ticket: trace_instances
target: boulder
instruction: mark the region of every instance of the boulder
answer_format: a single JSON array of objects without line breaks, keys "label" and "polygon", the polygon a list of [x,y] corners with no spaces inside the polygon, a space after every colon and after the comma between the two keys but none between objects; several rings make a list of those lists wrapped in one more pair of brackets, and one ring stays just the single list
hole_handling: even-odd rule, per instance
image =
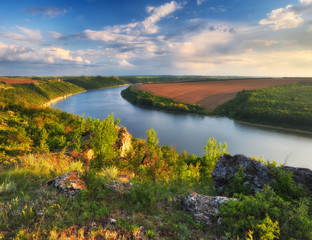
[{"label": "boulder", "polygon": [[298,184],[300,184],[306,186],[308,190],[312,193],[312,172],[310,169],[304,168],[297,168],[285,166],[282,169],[285,171],[289,172],[289,171],[293,173],[293,180]]},{"label": "boulder", "polygon": [[216,189],[219,193],[223,193],[226,189],[228,185],[233,178],[236,172],[242,167],[245,175],[245,180],[244,184],[252,193],[260,192],[260,190],[264,188],[265,185],[271,185],[273,184],[271,171],[269,167],[261,162],[254,160],[243,155],[237,155],[233,156],[226,154],[222,156],[221,155],[216,164],[216,166],[212,173],[212,177],[214,180],[214,184]]},{"label": "boulder", "polygon": [[220,196],[207,196],[199,194],[193,193],[182,199],[182,208],[187,211],[190,212],[193,217],[194,217],[196,222],[203,222],[207,224],[208,225],[213,225],[219,223],[220,223],[219,210],[220,205],[229,201],[230,200],[236,200],[235,198],[231,198]]},{"label": "boulder", "polygon": [[[245,177],[244,180],[244,184],[248,190],[252,193],[260,192],[260,190],[264,188],[265,185],[273,186],[273,174],[272,176],[273,169],[261,162],[247,157],[243,155],[237,155],[233,156],[226,154],[221,156],[217,162],[214,171],[212,172],[212,176],[216,190],[220,193],[224,193],[228,185],[233,178],[236,172],[241,168],[243,169]],[[312,192],[312,171],[308,169],[302,168],[297,168],[285,166],[281,169],[286,172],[292,172],[294,182],[298,185],[302,185],[306,186],[309,191]]]},{"label": "boulder", "polygon": [[68,195],[73,196],[77,195],[80,191],[87,188],[87,186],[84,180],[79,177],[79,172],[77,171],[73,171],[61,175],[54,178],[48,181],[45,185],[46,186],[52,186],[58,189],[60,192],[65,193]]}]

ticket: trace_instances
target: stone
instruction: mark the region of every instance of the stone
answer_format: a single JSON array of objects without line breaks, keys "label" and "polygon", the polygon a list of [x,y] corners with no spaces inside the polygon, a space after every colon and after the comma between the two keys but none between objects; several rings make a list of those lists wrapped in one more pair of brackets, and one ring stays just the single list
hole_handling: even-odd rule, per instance
[{"label": "stone", "polygon": [[[266,185],[273,186],[273,174],[272,176],[273,169],[267,165],[259,161],[252,159],[240,154],[233,156],[226,154],[222,156],[221,155],[216,164],[216,166],[212,173],[212,178],[214,179],[214,183],[216,190],[220,193],[224,193],[228,185],[233,178],[236,172],[241,168],[243,169],[245,177],[244,184],[251,193],[260,192]],[[293,172],[293,179],[296,184],[306,186],[308,190],[312,193],[312,171],[308,169],[304,168],[297,168],[285,166],[281,169],[286,172]]]},{"label": "stone", "polygon": [[212,173],[212,177],[214,180],[214,184],[216,189],[219,193],[223,193],[226,189],[226,188],[229,183],[233,178],[236,172],[242,167],[245,175],[245,180],[244,185],[253,193],[260,192],[260,190],[264,188],[265,185],[272,185],[273,183],[272,179],[272,175],[269,167],[261,162],[252,159],[240,154],[233,156],[226,154],[222,156],[221,155],[216,164],[216,166]]},{"label": "stone", "polygon": [[133,183],[129,182],[123,182],[115,180],[110,181],[107,185],[106,183],[106,187],[107,187],[117,192],[122,193],[130,193],[132,186],[133,188]]},{"label": "stone", "polygon": [[208,225],[212,225],[216,224],[220,222],[219,212],[219,208],[222,204],[227,202],[231,200],[236,200],[235,198],[231,198],[220,196],[207,196],[199,194],[193,193],[182,199],[182,208],[187,211],[191,213],[191,214],[195,219],[196,222],[203,222],[207,224]]},{"label": "stone", "polygon": [[131,134],[127,131],[125,127],[120,127],[116,126],[116,128],[118,131],[118,139],[115,144],[116,148],[120,150],[121,151],[120,156],[122,157],[126,157],[128,152],[129,152],[132,146],[132,138]]},{"label": "stone", "polygon": [[61,192],[66,194],[70,196],[75,196],[82,190],[87,188],[87,186],[84,180],[79,177],[79,172],[77,171],[73,171],[61,175],[54,178],[48,181],[45,185],[46,186],[51,186],[56,188]]},{"label": "stone", "polygon": [[306,186],[310,193],[312,193],[312,172],[310,169],[304,168],[297,168],[285,166],[282,169],[287,172],[289,172],[289,171],[293,173],[293,180],[298,184]]}]

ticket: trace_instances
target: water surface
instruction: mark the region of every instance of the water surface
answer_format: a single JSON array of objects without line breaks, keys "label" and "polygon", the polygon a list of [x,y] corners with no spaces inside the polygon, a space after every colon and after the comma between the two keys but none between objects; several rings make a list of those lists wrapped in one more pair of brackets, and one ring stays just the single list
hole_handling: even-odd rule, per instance
[{"label": "water surface", "polygon": [[123,86],[114,88],[94,90],[85,92],[72,96],[53,105],[52,108],[59,108],[64,111],[71,113],[103,119],[111,113],[122,120],[119,125],[125,126],[130,133],[135,137],[145,138],[147,129],[153,128],[157,132],[161,145],[169,145],[175,147],[179,153],[185,150],[190,154],[202,155],[204,151],[204,147],[209,137],[214,137],[220,142],[227,142],[228,147],[227,149],[230,154],[244,154],[248,156],[260,157],[261,155],[266,160],[273,160],[291,166],[312,168],[312,134],[298,133],[291,131],[268,128],[258,127],[240,123],[224,117],[211,117],[169,113],[140,107],[133,105],[122,98],[120,92],[128,86]]}]

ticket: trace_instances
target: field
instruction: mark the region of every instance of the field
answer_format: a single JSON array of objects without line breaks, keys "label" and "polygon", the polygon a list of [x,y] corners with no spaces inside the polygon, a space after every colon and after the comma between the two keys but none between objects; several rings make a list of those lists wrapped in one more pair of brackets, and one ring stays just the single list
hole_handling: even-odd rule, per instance
[{"label": "field", "polygon": [[151,84],[137,85],[135,89],[148,91],[156,95],[171,98],[178,101],[191,104],[199,104],[206,108],[210,109],[214,109],[218,106],[234,98],[239,91],[246,90],[250,90],[270,87],[301,82],[312,82],[312,78],[277,78],[271,79],[265,78],[259,79],[230,80],[224,81],[193,82],[173,83],[155,84]]},{"label": "field", "polygon": [[0,77],[0,82],[3,82],[7,84],[23,84],[27,83],[28,84],[34,82],[38,81],[37,80],[24,78],[12,78],[4,77]]}]

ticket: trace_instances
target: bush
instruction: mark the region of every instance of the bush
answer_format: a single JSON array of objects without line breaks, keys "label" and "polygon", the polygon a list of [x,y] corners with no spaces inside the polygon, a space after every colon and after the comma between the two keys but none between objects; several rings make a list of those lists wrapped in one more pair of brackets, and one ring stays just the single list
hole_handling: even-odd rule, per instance
[{"label": "bush", "polygon": [[7,177],[1,185],[0,183],[0,193],[11,193],[16,191],[17,187],[17,186],[14,180],[11,181],[10,178],[11,177]]},{"label": "bush", "polygon": [[240,195],[237,201],[230,201],[220,206],[220,215],[222,219],[223,226],[222,231],[230,233],[232,238],[247,236],[248,231],[251,230],[255,239],[262,239],[274,236],[278,237],[278,229],[280,229],[280,239],[289,239],[293,238],[298,239],[312,239],[312,222],[310,216],[309,209],[312,210],[311,205],[307,199],[303,199],[299,202],[292,202],[286,201],[275,193],[274,190],[267,186],[264,190],[254,196],[246,196]]}]

